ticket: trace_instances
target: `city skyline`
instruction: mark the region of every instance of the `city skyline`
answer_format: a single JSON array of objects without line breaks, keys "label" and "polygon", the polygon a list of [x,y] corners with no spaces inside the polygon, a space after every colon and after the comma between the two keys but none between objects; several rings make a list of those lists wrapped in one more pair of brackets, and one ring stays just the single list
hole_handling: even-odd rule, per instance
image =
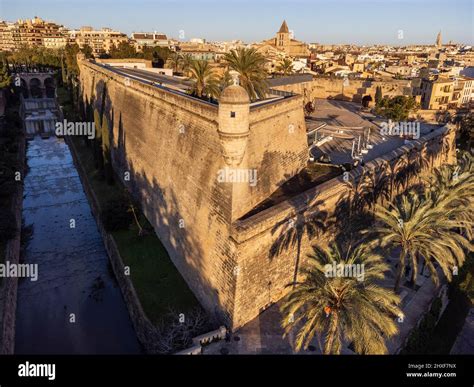
[{"label": "city skyline", "polygon": [[[335,2],[298,0],[294,2],[284,1],[269,2],[265,0],[254,3],[247,0],[235,0],[222,4],[214,0],[191,2],[164,1],[154,2],[142,0],[132,5],[120,0],[112,3],[108,0],[98,4],[89,0],[65,4],[55,0],[48,0],[41,2],[4,0],[0,6],[1,18],[10,21],[31,18],[36,16],[62,24],[71,29],[87,25],[97,28],[109,27],[130,35],[132,32],[153,31],[163,32],[170,37],[186,40],[193,38],[203,38],[209,41],[242,40],[249,43],[266,39],[278,29],[282,20],[286,20],[296,39],[311,43],[331,44],[384,45],[402,46],[416,44],[434,44],[438,31],[442,31],[443,43],[450,42],[473,45],[472,2],[463,0],[456,0],[447,6],[440,1],[429,2],[424,0],[409,2],[404,0],[390,1],[372,0],[354,3],[346,0],[339,0]],[[363,26],[354,25],[354,21],[359,21]],[[130,15],[124,21],[123,14]],[[212,19],[212,23],[204,22]],[[171,17],[162,15],[176,15]]]},{"label": "city skyline", "polygon": [[[58,385],[87,384],[97,376],[135,386],[138,380],[167,380],[181,373],[223,381],[244,361],[259,365],[252,373],[299,374],[309,358],[309,375],[320,374],[338,385],[361,372],[364,385],[430,383],[459,386],[471,375],[474,349],[474,67],[473,0],[153,0],[0,0],[0,355],[0,387],[53,381]],[[299,369],[272,368],[261,362],[282,358]],[[189,369],[187,355],[211,368]]]}]

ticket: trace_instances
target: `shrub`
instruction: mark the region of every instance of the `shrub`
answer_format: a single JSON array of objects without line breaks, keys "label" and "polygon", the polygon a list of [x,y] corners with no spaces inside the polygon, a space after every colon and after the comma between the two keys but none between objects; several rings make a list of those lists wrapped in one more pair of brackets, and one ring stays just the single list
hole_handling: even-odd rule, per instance
[{"label": "shrub", "polygon": [[400,121],[407,120],[410,113],[415,111],[419,108],[414,98],[410,96],[396,96],[391,98],[386,96],[380,100],[375,109],[375,114],[382,116],[388,119],[391,119],[395,121]]},{"label": "shrub", "polygon": [[133,214],[130,212],[128,199],[124,198],[121,198],[116,200],[108,202],[104,207],[101,212],[101,219],[103,224],[105,228],[108,232],[128,229],[133,220]]},{"label": "shrub", "polygon": [[165,318],[159,326],[159,335],[156,350],[158,353],[167,354],[171,354],[178,351],[186,349],[192,345],[192,338],[196,336],[207,332],[214,329],[213,323],[208,315],[203,309],[198,307],[193,309],[186,313],[186,315],[183,314],[184,320],[180,321],[180,314],[171,308]]}]

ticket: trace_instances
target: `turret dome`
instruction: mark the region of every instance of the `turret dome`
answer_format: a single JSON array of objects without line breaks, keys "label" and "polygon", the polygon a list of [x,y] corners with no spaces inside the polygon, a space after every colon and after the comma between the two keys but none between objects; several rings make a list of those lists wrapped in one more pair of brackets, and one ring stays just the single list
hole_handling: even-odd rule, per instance
[{"label": "turret dome", "polygon": [[238,85],[234,84],[229,86],[224,89],[220,95],[219,100],[219,104],[248,104],[250,101],[249,95],[245,89]]}]

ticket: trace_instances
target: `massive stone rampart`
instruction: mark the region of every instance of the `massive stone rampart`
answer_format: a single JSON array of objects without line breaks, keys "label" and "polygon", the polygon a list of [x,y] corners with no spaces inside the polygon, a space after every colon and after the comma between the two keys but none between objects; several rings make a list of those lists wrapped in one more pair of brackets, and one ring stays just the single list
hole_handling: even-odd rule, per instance
[{"label": "massive stone rampart", "polygon": [[[217,106],[182,94],[129,79],[93,63],[80,60],[80,82],[83,101],[98,111],[103,110],[109,128],[114,170],[139,201],[174,263],[202,304],[208,311],[217,313],[232,330],[242,326],[286,293],[295,273],[295,267],[302,265],[313,241],[285,234],[290,218],[294,224],[305,223],[315,214],[327,212],[329,217],[344,189],[341,179],[336,178],[250,217],[242,217],[269,196],[278,187],[305,167],[308,155],[302,95],[291,96],[260,105],[244,106],[237,87],[227,93],[226,101]],[[256,170],[256,185],[218,180],[219,172],[226,168]],[[440,147],[440,140],[446,129],[440,129],[385,156],[388,161],[394,159],[427,141],[431,147]],[[286,238],[297,240],[274,253],[276,245]],[[447,160],[454,157],[454,147],[449,147]],[[330,234],[319,236],[329,240]],[[378,159],[369,164],[382,162]]]},{"label": "massive stone rampart", "polygon": [[317,77],[308,82],[302,82],[274,87],[274,89],[303,95],[306,102],[315,98],[321,98],[325,99],[329,98],[357,102],[361,102],[365,96],[370,96],[374,102],[376,89],[379,85],[382,90],[382,95],[391,97],[399,95],[415,95],[417,88],[413,81],[405,80],[374,81],[370,80],[352,79],[345,80],[341,78]]},{"label": "massive stone rampart", "polygon": [[[225,161],[219,129],[224,130],[228,122],[219,119],[219,106],[179,93],[139,82],[85,60],[79,60],[81,93],[85,106],[90,105],[100,116],[103,109],[103,119],[110,131],[110,140],[114,170],[140,202],[144,212],[167,249],[172,260],[205,308],[220,315],[230,326],[235,326],[234,319],[239,312],[234,310],[236,283],[235,269],[238,265],[239,256],[235,242],[230,236],[231,224],[271,194],[281,182],[297,173],[305,166],[307,158],[306,132],[301,97],[295,96],[262,106],[252,106],[248,111],[249,131],[243,158],[236,168],[256,170],[257,183],[253,185],[218,180],[219,172],[230,167]],[[229,105],[229,113],[237,108]]]}]

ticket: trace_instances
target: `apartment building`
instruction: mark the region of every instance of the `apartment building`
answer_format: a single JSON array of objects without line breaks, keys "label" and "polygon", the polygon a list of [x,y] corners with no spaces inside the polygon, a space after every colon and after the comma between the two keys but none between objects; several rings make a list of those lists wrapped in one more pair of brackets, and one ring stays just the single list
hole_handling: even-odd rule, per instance
[{"label": "apartment building", "polygon": [[[68,44],[76,43],[82,48],[86,45],[92,46],[93,54],[98,55],[109,52],[110,48],[117,45],[123,41],[128,41],[127,35],[109,28],[104,28],[100,30],[96,30],[91,27],[83,27],[78,30],[69,30],[63,26],[52,22],[45,21],[40,18],[36,17],[32,19],[18,20],[14,23],[10,23],[5,21],[0,21],[0,50],[11,51],[19,48],[22,46],[40,46],[53,49],[58,49],[64,47]],[[155,36],[155,40],[162,41]]]},{"label": "apartment building", "polygon": [[169,42],[166,34],[154,32],[152,33],[145,32],[145,33],[141,32],[137,33],[133,32],[131,36],[132,41],[136,49],[139,51],[143,50],[144,47],[169,47]]},{"label": "apartment building", "polygon": [[421,105],[422,109],[439,110],[443,109],[447,109],[452,100],[454,89],[454,80],[447,78],[439,77],[435,79],[423,79],[421,83]]},{"label": "apartment building", "polygon": [[69,42],[70,44],[68,30],[65,28],[61,28],[57,30],[59,31],[52,32],[49,34],[43,36],[43,46],[47,48],[56,49],[62,48],[65,47]]},{"label": "apartment building", "polygon": [[453,92],[452,100],[449,107],[456,108],[463,107],[467,107],[473,99],[474,89],[474,79],[470,78],[459,78],[454,81]]},{"label": "apartment building", "polygon": [[10,51],[14,50],[16,45],[13,37],[17,35],[16,30],[16,24],[3,21],[0,21],[0,50]]},{"label": "apartment building", "polygon": [[108,53],[113,46],[117,46],[121,42],[128,42],[128,38],[126,34],[107,28],[103,28],[100,30],[95,30],[89,26],[85,26],[77,30],[73,30],[69,31],[69,40],[77,43],[80,48],[87,46],[91,47],[94,55],[100,55],[106,53]]},{"label": "apartment building", "polygon": [[440,76],[432,79],[423,79],[421,82],[421,105],[423,109],[430,109],[434,110],[447,109],[454,109],[462,107],[467,107],[474,99],[474,79],[467,77],[448,78],[444,76]]},{"label": "apartment building", "polygon": [[51,22],[44,21],[43,19],[37,17],[23,20],[21,19],[14,23],[9,23],[4,21],[0,22],[0,50],[13,50],[18,48],[23,45],[30,46],[46,46],[52,48],[59,48],[64,41],[64,36],[66,29],[61,25]]}]

